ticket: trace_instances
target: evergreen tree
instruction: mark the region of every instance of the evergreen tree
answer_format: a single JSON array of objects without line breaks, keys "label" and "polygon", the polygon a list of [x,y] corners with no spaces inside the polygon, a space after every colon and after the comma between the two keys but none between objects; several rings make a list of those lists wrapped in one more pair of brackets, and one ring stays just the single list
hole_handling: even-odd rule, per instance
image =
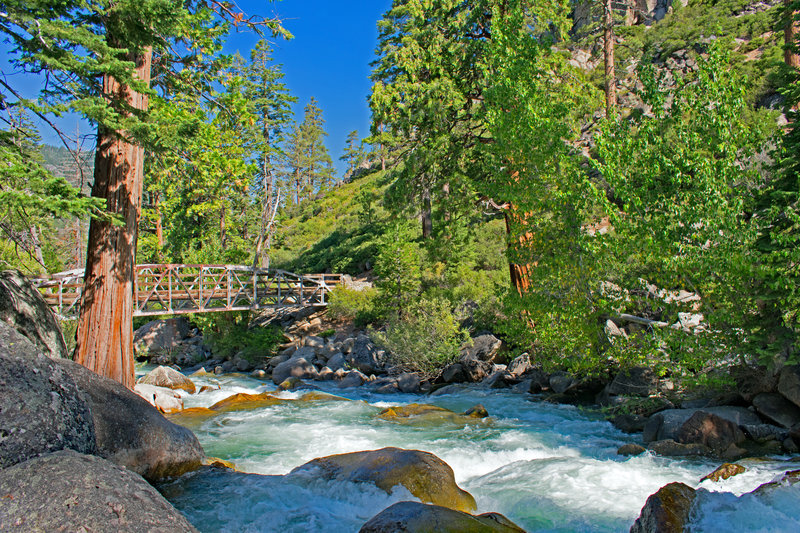
[{"label": "evergreen tree", "polygon": [[322,116],[322,111],[318,106],[316,100],[312,97],[304,109],[304,118],[300,124],[294,126],[289,136],[287,146],[287,177],[293,187],[296,204],[319,191],[332,186],[334,178],[332,161],[323,140],[328,135],[324,130],[324,120]]},{"label": "evergreen tree", "polygon": [[345,174],[345,178],[351,177],[353,173],[358,165],[364,160],[365,156],[363,149],[359,141],[358,130],[354,130],[348,134],[346,141],[346,145],[344,153],[339,159],[348,163],[348,168]]}]

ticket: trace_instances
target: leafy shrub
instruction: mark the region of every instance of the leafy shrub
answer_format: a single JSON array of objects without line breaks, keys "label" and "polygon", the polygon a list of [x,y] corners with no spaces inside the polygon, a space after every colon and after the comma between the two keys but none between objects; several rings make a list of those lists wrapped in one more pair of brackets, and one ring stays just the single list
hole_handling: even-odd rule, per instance
[{"label": "leafy shrub", "polygon": [[370,288],[358,291],[339,286],[332,290],[329,295],[328,314],[335,319],[354,321],[357,326],[361,327],[379,321],[383,313],[376,307],[377,297],[377,290]]},{"label": "leafy shrub", "polygon": [[454,316],[449,303],[443,299],[423,299],[410,303],[402,315],[396,315],[391,318],[384,332],[372,332],[373,339],[391,352],[394,363],[408,370],[420,372],[430,377],[438,375],[444,367],[457,359],[460,347],[469,336],[460,328]]},{"label": "leafy shrub", "polygon": [[238,354],[252,363],[257,363],[275,354],[278,346],[283,340],[283,333],[277,326],[261,327],[249,327],[250,319],[250,313],[246,311],[234,313],[212,313],[193,316],[193,321],[202,332],[206,341],[217,355],[228,358]]}]

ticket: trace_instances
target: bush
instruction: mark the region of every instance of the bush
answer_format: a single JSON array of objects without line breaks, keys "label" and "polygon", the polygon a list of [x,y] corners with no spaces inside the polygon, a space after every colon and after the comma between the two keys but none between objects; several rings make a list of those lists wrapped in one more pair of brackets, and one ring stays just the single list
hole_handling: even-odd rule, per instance
[{"label": "bush", "polygon": [[231,313],[212,313],[193,316],[193,321],[202,332],[206,341],[211,347],[214,353],[225,358],[231,358],[237,354],[254,364],[274,355],[277,350],[277,346],[282,342],[284,337],[282,331],[277,326],[261,327],[249,327],[250,319],[250,311]]},{"label": "bush", "polygon": [[353,321],[357,326],[362,327],[379,321],[382,314],[377,308],[377,290],[370,288],[358,291],[340,286],[336,286],[329,294],[328,314],[334,319]]},{"label": "bush", "polygon": [[392,363],[400,366],[406,370],[420,372],[429,377],[438,376],[444,367],[455,361],[459,353],[459,349],[469,336],[459,326],[447,301],[439,298],[429,300],[424,298],[410,304],[402,315],[396,315],[390,319],[385,332],[376,332],[372,334],[374,340],[392,353]]}]

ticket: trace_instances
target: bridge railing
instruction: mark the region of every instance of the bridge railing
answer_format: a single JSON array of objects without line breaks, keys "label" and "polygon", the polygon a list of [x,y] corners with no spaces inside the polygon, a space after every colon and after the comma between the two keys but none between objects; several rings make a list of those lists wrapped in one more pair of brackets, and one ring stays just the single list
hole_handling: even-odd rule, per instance
[{"label": "bridge railing", "polygon": [[[234,265],[142,264],[136,267],[134,316],[175,315],[179,314],[319,306],[327,305],[327,293],[335,286],[342,283],[342,276],[335,274],[319,274],[303,275],[280,270],[255,269],[251,267]],[[67,318],[77,316],[83,284],[83,270],[75,270],[34,280],[48,303],[58,315]]]}]

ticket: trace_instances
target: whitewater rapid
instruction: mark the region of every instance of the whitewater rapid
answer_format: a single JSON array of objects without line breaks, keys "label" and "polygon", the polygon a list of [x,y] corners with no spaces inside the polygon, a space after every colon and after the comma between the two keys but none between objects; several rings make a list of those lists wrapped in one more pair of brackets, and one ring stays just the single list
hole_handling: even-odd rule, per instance
[{"label": "whitewater rapid", "polygon": [[[246,475],[222,471],[190,475],[161,488],[165,496],[201,531],[355,532],[370,518],[396,501],[415,499],[402,486],[389,495],[371,485],[327,481],[284,475],[315,457],[391,446],[428,451],[440,457],[453,468],[458,484],[476,498],[479,512],[500,512],[530,532],[627,532],[649,495],[668,483],[678,480],[700,490],[692,517],[692,531],[800,531],[800,487],[783,487],[763,497],[747,493],[800,464],[783,457],[740,461],[748,472],[721,482],[699,481],[721,463],[702,459],[682,460],[654,456],[622,457],[615,453],[622,444],[640,442],[640,436],[623,434],[595,412],[543,402],[529,395],[508,391],[469,389],[443,396],[372,394],[364,388],[340,390],[331,382],[321,384],[323,390],[351,401],[290,402],[246,411],[224,412],[192,428],[208,455],[231,461]],[[459,413],[480,402],[487,408],[491,418],[476,422],[450,421],[432,425],[400,423],[377,417],[383,408],[411,403],[430,403]],[[219,385],[220,389],[183,397],[186,407],[207,407],[238,392],[257,393],[276,390],[272,383],[240,375],[193,378],[198,385]],[[307,391],[275,393],[281,398],[300,399]]]}]

